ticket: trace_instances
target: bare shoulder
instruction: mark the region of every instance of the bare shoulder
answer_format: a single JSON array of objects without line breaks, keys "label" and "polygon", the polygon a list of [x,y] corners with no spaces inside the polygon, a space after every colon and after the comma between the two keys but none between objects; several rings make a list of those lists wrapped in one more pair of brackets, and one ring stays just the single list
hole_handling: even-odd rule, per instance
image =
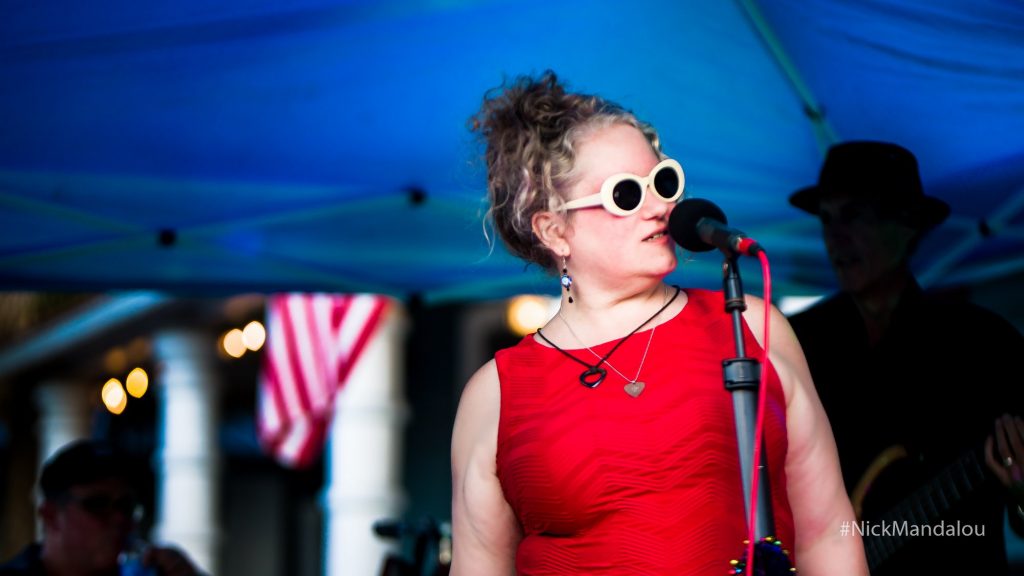
[{"label": "bare shoulder", "polygon": [[[758,296],[746,295],[745,300],[747,306],[743,315],[746,322],[759,344],[764,346],[765,310],[766,302]],[[787,347],[791,344],[789,340],[792,336],[792,330],[787,320],[776,307],[772,304],[770,317],[771,339],[770,344],[774,350],[776,345],[781,344]]]},{"label": "bare shoulder", "polygon": [[467,382],[462,392],[456,419],[457,426],[460,418],[464,419],[475,420],[477,416],[496,412],[500,406],[500,387],[496,361],[492,359],[478,369]]},{"label": "bare shoulder", "polygon": [[500,412],[500,388],[496,363],[492,360],[477,371],[466,384],[459,405],[452,437],[452,510],[454,551],[452,569],[452,575],[466,575],[484,567],[484,574],[513,574],[514,551],[519,534],[515,516],[505,499],[496,471],[497,434]]},{"label": "bare shoulder", "polygon": [[[763,335],[763,322],[765,302],[761,297],[753,295],[745,295],[744,300],[746,304],[746,309],[744,312],[744,318],[760,342]],[[773,313],[776,311],[773,305]]]},{"label": "bare shoulder", "polygon": [[495,360],[491,359],[477,370],[470,378],[467,383],[463,392],[464,398],[467,393],[476,394],[489,392],[497,393],[498,383],[498,379],[497,364]]},{"label": "bare shoulder", "polygon": [[[489,445],[492,455],[496,446],[497,425],[500,409],[500,388],[496,362],[492,359],[484,365],[469,379],[462,392],[456,417],[452,441],[453,466],[458,458],[468,458],[471,453],[482,448],[486,451]],[[483,447],[477,445],[487,441]]]},{"label": "bare shoulder", "polygon": [[[770,310],[770,358],[780,376],[788,402],[798,390],[811,385],[810,376],[802,350],[793,330],[787,319],[773,304]],[[759,344],[764,347],[765,325],[765,312],[766,302],[760,297],[746,295],[747,309],[744,314],[746,322]]]}]

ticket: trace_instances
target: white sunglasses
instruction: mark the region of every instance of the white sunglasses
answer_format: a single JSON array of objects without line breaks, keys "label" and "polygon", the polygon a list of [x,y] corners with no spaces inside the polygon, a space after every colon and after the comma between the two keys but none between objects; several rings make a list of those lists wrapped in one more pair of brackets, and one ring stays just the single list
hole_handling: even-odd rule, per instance
[{"label": "white sunglasses", "polygon": [[647,188],[652,184],[658,198],[666,202],[674,202],[682,196],[685,185],[685,177],[681,165],[673,159],[666,159],[655,165],[647,177],[641,177],[628,173],[620,173],[610,176],[603,182],[600,192],[569,201],[563,206],[567,210],[602,206],[609,212],[618,216],[628,216],[638,211],[644,202]]}]

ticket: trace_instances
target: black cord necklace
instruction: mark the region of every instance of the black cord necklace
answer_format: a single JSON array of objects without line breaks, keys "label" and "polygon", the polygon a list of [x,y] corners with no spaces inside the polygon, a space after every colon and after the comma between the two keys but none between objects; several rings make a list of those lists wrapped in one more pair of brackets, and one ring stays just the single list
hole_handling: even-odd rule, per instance
[{"label": "black cord necklace", "polygon": [[634,329],[611,348],[604,356],[599,358],[596,364],[591,365],[559,347],[543,335],[542,331],[538,328],[537,335],[553,348],[569,358],[587,368],[579,377],[580,383],[589,388],[595,388],[602,383],[607,375],[607,371],[601,367],[620,346],[629,338],[653,320],[673,303],[681,291],[680,286],[673,286],[677,290],[670,299],[650,317]]}]

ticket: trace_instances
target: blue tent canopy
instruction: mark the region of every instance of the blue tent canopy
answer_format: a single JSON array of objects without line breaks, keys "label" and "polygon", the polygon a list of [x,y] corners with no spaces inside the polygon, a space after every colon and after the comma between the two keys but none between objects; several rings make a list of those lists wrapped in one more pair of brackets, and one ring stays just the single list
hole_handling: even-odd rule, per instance
[{"label": "blue tent canopy", "polygon": [[[555,282],[488,244],[482,228],[484,172],[468,123],[485,91],[516,75],[554,69],[573,89],[595,92],[622,103],[659,128],[666,153],[682,161],[690,195],[711,199],[769,250],[778,290],[793,294],[821,292],[833,285],[815,219],[787,205],[788,193],[814,181],[826,146],[842,139],[879,139],[899,142],[917,153],[927,191],[951,203],[954,215],[924,243],[916,262],[926,283],[941,285],[989,280],[1024,269],[1024,5],[1012,0],[785,0],[588,2],[466,1],[133,2],[110,0],[99,2],[8,2],[0,23],[0,288],[51,290],[155,289],[191,293],[296,290],[368,291],[433,298],[482,298],[557,288]],[[714,285],[720,276],[717,256],[699,256],[673,274],[677,283]]]}]

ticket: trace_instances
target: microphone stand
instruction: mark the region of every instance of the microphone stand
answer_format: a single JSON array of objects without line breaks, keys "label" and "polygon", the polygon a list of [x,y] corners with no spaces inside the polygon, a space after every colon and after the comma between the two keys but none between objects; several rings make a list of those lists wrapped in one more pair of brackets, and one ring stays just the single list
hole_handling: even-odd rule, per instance
[{"label": "microphone stand", "polygon": [[[736,431],[744,498],[745,525],[750,516],[752,467],[761,365],[757,359],[746,357],[742,326],[742,314],[746,307],[736,253],[723,251],[725,258],[723,265],[723,284],[725,300],[725,311],[731,314],[736,354],[736,358],[723,360],[723,376],[725,389],[732,394]],[[755,533],[755,544],[775,533],[771,505],[769,481],[763,448],[761,454],[762,461],[757,464],[762,472],[759,479]]]}]

